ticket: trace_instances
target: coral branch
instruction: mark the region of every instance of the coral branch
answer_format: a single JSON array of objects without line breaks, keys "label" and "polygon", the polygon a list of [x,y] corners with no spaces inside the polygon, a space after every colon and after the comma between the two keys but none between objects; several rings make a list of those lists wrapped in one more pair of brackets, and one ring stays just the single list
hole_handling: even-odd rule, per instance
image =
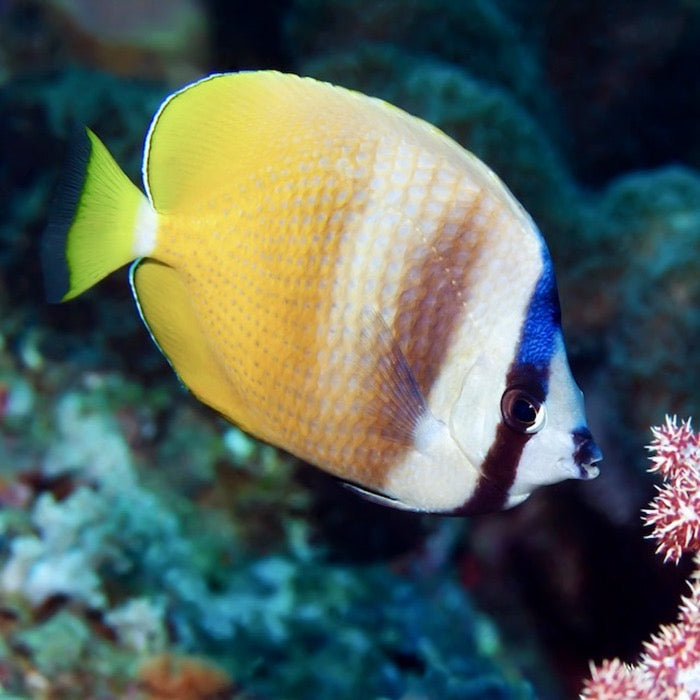
[{"label": "coral branch", "polygon": [[607,660],[598,666],[592,665],[590,677],[585,681],[581,698],[588,700],[612,700],[631,698],[700,700],[700,436],[692,431],[690,419],[678,425],[676,417],[667,417],[664,426],[652,428],[653,439],[648,449],[652,452],[650,472],[659,473],[664,481],[649,508],[643,511],[643,522],[654,529],[650,537],[657,541],[657,553],[662,554],[665,561],[678,562],[683,553],[695,553],[695,567],[689,583],[690,593],[681,600],[678,622],[663,626],[644,645],[644,651],[636,665],[623,664],[619,659]]}]

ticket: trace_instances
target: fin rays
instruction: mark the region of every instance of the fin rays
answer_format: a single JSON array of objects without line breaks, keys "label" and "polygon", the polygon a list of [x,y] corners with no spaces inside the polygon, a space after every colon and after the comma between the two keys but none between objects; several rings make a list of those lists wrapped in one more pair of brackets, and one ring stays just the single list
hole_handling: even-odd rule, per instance
[{"label": "fin rays", "polygon": [[391,331],[378,311],[369,314],[369,331],[363,334],[367,341],[372,338],[376,346],[369,352],[374,361],[374,366],[367,379],[371,396],[375,397],[368,408],[378,420],[382,437],[405,446],[412,446],[416,428],[427,409],[425,401],[412,370]]},{"label": "fin rays", "polygon": [[[47,297],[52,302],[68,300],[78,295],[107,275],[135,258],[134,243],[140,216],[147,202],[145,197],[123,172],[95,134],[87,129],[77,134],[72,144],[63,177],[58,187],[56,202],[42,241],[41,257]],[[156,222],[154,217],[150,225],[155,230]]]}]

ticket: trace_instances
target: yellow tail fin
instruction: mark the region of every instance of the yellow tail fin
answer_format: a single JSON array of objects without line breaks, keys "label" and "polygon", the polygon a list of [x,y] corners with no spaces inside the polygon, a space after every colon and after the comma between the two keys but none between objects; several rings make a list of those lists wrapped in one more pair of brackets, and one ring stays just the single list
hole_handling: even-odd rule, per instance
[{"label": "yellow tail fin", "polygon": [[78,295],[118,268],[138,257],[148,254],[154,245],[157,225],[157,217],[146,197],[127,177],[95,134],[87,128],[75,141],[62,179],[59,185],[55,203],[42,242],[42,264],[47,297],[51,302],[65,301]]}]

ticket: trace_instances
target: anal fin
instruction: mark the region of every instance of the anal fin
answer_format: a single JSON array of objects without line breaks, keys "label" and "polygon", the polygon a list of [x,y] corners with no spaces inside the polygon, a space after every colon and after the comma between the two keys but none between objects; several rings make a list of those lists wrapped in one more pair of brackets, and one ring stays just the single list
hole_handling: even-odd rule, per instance
[{"label": "anal fin", "polygon": [[209,345],[190,301],[190,295],[179,273],[171,267],[147,258],[134,262],[130,273],[131,285],[141,316],[152,337],[183,383],[200,400],[243,428],[240,412],[241,401]]}]

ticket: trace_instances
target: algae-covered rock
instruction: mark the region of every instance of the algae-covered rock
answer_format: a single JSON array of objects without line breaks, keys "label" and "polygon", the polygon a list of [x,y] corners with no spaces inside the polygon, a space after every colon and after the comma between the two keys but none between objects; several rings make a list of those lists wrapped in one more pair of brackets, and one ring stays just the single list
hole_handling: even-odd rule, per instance
[{"label": "algae-covered rock", "polygon": [[[541,63],[532,39],[498,3],[485,0],[464,0],[458,3],[447,0],[392,0],[378,3],[367,0],[336,0],[329,2],[318,0],[295,0],[286,21],[287,37],[296,55],[303,59],[325,57],[378,45],[401,48],[406,55],[420,61],[450,64],[471,75],[478,75],[484,82],[500,86],[550,124],[554,121]],[[401,73],[402,64],[397,61],[396,70]]]},{"label": "algae-covered rock", "polygon": [[32,659],[40,672],[47,676],[56,674],[79,667],[87,653],[87,648],[92,638],[91,632],[86,622],[68,611],[60,611],[44,623],[31,628],[17,636],[16,640],[27,647]]},{"label": "algae-covered rock", "polygon": [[700,389],[700,280],[700,175],[682,168],[669,168],[653,172],[633,174],[615,181],[604,195],[598,213],[601,224],[601,257],[615,261],[613,267],[607,264],[609,284],[614,280],[618,305],[609,334],[610,353],[609,362],[616,392],[631,409],[622,417],[639,430],[655,421],[661,413],[688,415],[697,412]]}]

